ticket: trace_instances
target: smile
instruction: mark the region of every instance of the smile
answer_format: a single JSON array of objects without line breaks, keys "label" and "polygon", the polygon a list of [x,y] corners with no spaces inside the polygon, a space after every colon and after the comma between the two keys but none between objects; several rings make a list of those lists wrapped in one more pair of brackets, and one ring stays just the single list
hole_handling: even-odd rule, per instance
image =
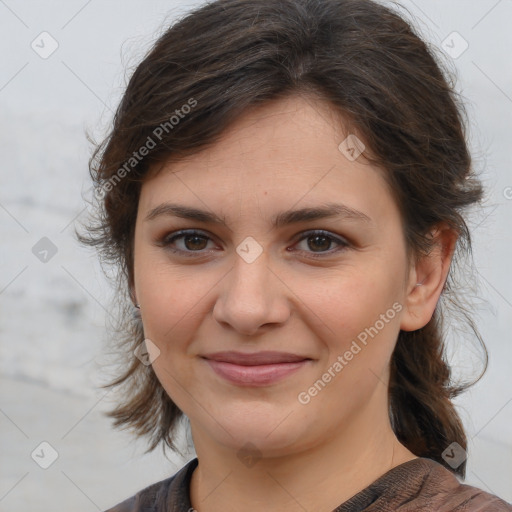
[{"label": "smile", "polygon": [[311,359],[301,356],[291,354],[272,352],[263,352],[252,354],[247,354],[231,352],[226,352],[209,355],[203,358],[217,375],[234,384],[244,386],[263,386],[270,385],[277,382],[294,373],[308,364]]}]

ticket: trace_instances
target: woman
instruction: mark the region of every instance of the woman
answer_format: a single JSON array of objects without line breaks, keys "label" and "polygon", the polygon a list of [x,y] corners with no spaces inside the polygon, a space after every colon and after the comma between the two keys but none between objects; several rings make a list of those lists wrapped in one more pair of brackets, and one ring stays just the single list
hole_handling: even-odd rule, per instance
[{"label": "woman", "polygon": [[118,424],[150,438],[150,450],[162,443],[173,449],[179,418],[188,417],[197,457],[175,475],[136,494],[110,511],[313,511],[512,510],[512,506],[489,493],[458,483],[465,473],[466,435],[451,399],[464,388],[453,385],[443,355],[442,297],[454,290],[450,267],[462,250],[470,251],[470,237],[462,212],[483,197],[481,183],[472,175],[462,116],[463,110],[434,57],[408,24],[392,11],[369,0],[229,0],[213,2],[191,13],[164,33],[134,72],[114,119],[113,130],[92,158],[91,174],[97,187],[99,221],[81,241],[101,247],[103,260],[118,265],[119,287],[138,314],[125,310],[120,331],[129,360],[113,386],[124,385],[124,395],[112,415]]}]

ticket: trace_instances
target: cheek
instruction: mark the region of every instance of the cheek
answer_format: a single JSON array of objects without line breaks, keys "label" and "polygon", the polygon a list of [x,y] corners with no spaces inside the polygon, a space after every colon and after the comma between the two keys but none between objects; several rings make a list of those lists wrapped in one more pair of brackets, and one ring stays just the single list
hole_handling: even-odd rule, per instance
[{"label": "cheek", "polygon": [[[399,301],[399,287],[391,275],[384,271],[384,265],[371,271],[366,270],[360,274],[355,273],[336,280],[330,280],[329,289],[326,294],[325,288],[309,295],[308,308],[317,313],[325,325],[321,334],[317,329],[316,335],[322,339],[323,346],[328,355],[319,369],[316,379],[324,379],[329,383],[319,394],[314,407],[317,414],[322,414],[321,410],[336,411],[335,416],[342,418],[366,404],[379,387],[384,384],[381,391],[385,393],[389,363],[396,341],[399,330],[401,305]],[[311,381],[307,386],[316,386],[315,381]]]},{"label": "cheek", "polygon": [[[322,320],[331,339],[335,340],[332,344],[348,344],[362,332],[374,325],[383,314],[385,318],[386,330],[389,325],[398,325],[397,307],[392,305],[400,300],[400,284],[396,275],[385,265],[374,266],[364,265],[359,269],[353,268],[350,273],[341,274],[337,277],[332,275],[321,284],[312,287],[310,282],[304,282],[302,287],[309,292],[302,297],[307,297],[306,305]],[[381,327],[380,321],[377,327]]]},{"label": "cheek", "polygon": [[144,335],[157,345],[160,352],[152,366],[158,379],[167,393],[181,410],[189,413],[191,392],[197,385],[197,376],[194,372],[193,341],[200,330],[208,309],[208,295],[214,285],[199,275],[191,276],[190,272],[179,272],[176,268],[172,269],[168,263],[141,266],[139,276],[139,288],[141,296],[141,312],[144,329]]},{"label": "cheek", "polygon": [[196,323],[200,321],[200,312],[211,288],[206,280],[181,274],[164,269],[160,271],[157,267],[140,274],[140,294],[143,307],[141,312],[146,336],[150,338],[153,336],[159,345],[163,345],[160,350],[169,349],[169,340],[182,341],[186,332],[191,330]]},{"label": "cheek", "polygon": [[[399,331],[401,305],[399,301],[400,297],[399,265],[395,268],[383,262],[377,265],[364,265],[359,271],[354,267],[351,272],[341,275],[336,279],[325,280],[324,287],[316,287],[316,293],[310,293],[308,307],[318,315],[329,329],[323,328],[323,335],[317,330],[317,337],[323,336],[323,348],[327,355],[316,377],[329,380],[326,392],[322,391],[322,399],[317,402],[317,407],[325,407],[329,410],[336,410],[341,417],[367,402],[381,384],[387,382],[389,363]],[[339,406],[341,396],[343,407]]]}]

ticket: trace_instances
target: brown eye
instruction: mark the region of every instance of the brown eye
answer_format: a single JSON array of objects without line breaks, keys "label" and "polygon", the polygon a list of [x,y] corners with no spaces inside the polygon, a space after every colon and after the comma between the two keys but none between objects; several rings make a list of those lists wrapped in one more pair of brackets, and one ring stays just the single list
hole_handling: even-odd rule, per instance
[{"label": "brown eye", "polygon": [[[299,249],[301,252],[305,252],[314,257],[321,257],[324,255],[330,255],[346,248],[351,244],[346,241],[325,231],[314,231],[305,233],[299,241],[300,243],[307,241],[305,248]],[[333,244],[338,246],[331,250]]]},{"label": "brown eye", "polygon": [[200,236],[193,234],[191,235],[183,235],[183,240],[185,247],[189,250],[199,250],[204,249],[206,245],[206,241],[205,237]]},{"label": "brown eye", "polygon": [[308,242],[308,248],[312,249],[313,251],[317,249],[321,251],[329,249],[332,243],[332,239],[323,235],[314,235],[307,238]]},{"label": "brown eye", "polygon": [[161,240],[159,244],[160,245],[176,253],[181,253],[187,256],[194,256],[194,253],[203,254],[203,250],[207,249],[208,242],[212,240],[210,237],[200,232],[195,231],[181,231],[172,235],[168,235]]}]

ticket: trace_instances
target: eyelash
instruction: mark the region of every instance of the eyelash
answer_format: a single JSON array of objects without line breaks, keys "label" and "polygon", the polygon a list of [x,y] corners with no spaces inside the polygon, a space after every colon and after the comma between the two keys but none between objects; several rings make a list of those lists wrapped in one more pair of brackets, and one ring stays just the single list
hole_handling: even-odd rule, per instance
[{"label": "eyelash", "polygon": [[[166,248],[175,253],[180,253],[186,257],[199,257],[205,254],[203,250],[199,251],[186,251],[179,249],[172,248],[171,244],[177,240],[182,239],[187,236],[192,236],[196,235],[208,240],[212,240],[213,239],[204,233],[204,232],[196,230],[182,230],[172,234],[168,234],[158,241],[158,245]],[[335,250],[331,250],[318,253],[303,251],[299,252],[308,252],[310,258],[320,258],[330,256],[334,253],[342,251],[350,246],[350,245],[347,241],[324,230],[311,230],[304,232],[302,237],[298,239],[295,243],[298,243],[311,237],[320,235],[338,244],[338,246]]]}]

